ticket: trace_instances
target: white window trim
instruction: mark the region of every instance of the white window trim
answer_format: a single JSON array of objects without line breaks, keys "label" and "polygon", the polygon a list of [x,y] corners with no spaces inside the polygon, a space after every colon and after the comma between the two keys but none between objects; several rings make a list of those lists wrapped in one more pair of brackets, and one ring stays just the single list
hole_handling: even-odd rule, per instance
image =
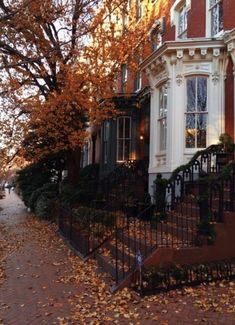
[{"label": "white window trim", "polygon": [[176,0],[172,7],[171,6],[170,12],[171,26],[175,26],[175,36],[176,40],[180,36],[178,32],[179,20],[179,12],[182,7],[182,6],[186,5],[186,11],[188,12],[191,8],[191,0]]},{"label": "white window trim", "polygon": [[[215,35],[212,36],[212,30],[211,13],[210,4],[210,0],[207,0],[206,3],[206,37],[209,38],[216,38],[222,36],[224,32],[224,29],[219,32]],[[224,0],[220,0],[222,1]]]}]

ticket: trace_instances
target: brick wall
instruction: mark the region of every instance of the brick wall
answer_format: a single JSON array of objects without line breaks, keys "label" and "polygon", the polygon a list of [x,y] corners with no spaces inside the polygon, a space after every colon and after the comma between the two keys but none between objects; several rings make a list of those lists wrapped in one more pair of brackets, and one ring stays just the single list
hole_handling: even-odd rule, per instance
[{"label": "brick wall", "polygon": [[224,4],[223,8],[224,10],[224,30],[229,30],[235,28],[235,1],[233,0],[223,0]]},{"label": "brick wall", "polygon": [[231,59],[230,57],[229,63],[227,69],[227,77],[225,83],[225,132],[228,133],[234,140],[234,83],[233,68],[233,64]]},{"label": "brick wall", "polygon": [[205,0],[198,0],[196,1],[192,1],[191,4],[191,9],[188,14],[188,38],[203,37],[205,37],[206,19],[206,7]]}]

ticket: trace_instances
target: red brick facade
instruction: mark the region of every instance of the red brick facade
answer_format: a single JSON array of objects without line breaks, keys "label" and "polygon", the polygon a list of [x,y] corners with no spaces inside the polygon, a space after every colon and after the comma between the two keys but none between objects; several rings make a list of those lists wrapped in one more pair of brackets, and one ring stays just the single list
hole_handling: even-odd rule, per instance
[{"label": "red brick facade", "polygon": [[191,5],[191,9],[188,14],[188,38],[205,37],[206,21],[206,7],[205,0],[199,0],[195,1],[192,1]]},{"label": "red brick facade", "polygon": [[234,140],[234,83],[233,68],[233,64],[231,59],[230,57],[227,69],[227,73],[225,83],[225,118],[226,116],[225,123],[225,132],[228,133]]},{"label": "red brick facade", "polygon": [[233,0],[223,0],[224,19],[224,30],[229,30],[234,28],[235,26],[235,1]]}]

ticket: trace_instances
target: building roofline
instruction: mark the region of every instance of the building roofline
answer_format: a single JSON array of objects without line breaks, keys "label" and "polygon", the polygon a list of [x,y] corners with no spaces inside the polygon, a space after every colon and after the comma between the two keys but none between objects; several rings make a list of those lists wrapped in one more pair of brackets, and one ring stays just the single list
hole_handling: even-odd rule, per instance
[{"label": "building roofline", "polygon": [[221,49],[226,47],[226,43],[225,45],[223,38],[218,39],[210,38],[192,38],[194,39],[189,39],[173,41],[168,41],[163,44],[158,50],[154,52],[148,57],[140,64],[140,69],[143,70],[150,64],[158,58],[163,55],[175,51],[180,50],[184,50],[207,49],[211,48],[212,49],[216,48],[217,49]]}]

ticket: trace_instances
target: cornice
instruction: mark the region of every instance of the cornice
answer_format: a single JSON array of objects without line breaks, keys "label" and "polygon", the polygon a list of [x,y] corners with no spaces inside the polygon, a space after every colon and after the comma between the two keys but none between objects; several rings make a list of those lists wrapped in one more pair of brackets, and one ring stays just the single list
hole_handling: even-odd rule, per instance
[{"label": "cornice", "polygon": [[170,57],[173,53],[178,59],[182,59],[185,54],[192,58],[195,55],[196,51],[199,52],[201,58],[205,57],[210,50],[213,56],[217,56],[221,49],[225,49],[226,45],[222,39],[200,38],[196,39],[190,39],[177,41],[173,41],[165,42],[158,50],[154,52],[148,57],[140,64],[140,70],[144,70],[154,64],[160,60],[162,56],[168,56]]}]

